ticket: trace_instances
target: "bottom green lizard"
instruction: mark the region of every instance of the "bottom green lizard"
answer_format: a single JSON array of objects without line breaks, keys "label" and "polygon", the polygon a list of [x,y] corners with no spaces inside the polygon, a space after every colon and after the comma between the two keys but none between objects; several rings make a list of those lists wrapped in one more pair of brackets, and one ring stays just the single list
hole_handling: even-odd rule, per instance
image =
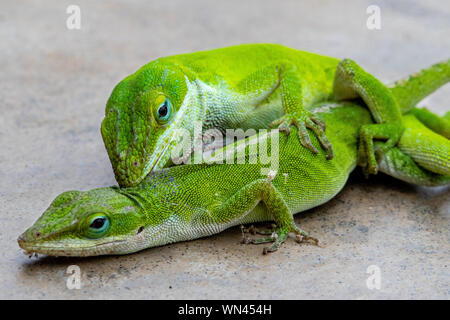
[{"label": "bottom green lizard", "polygon": [[[351,171],[356,167],[359,127],[373,122],[369,113],[364,107],[354,103],[326,103],[315,109],[315,115],[327,124],[326,134],[334,146],[335,157],[328,161],[324,153],[314,154],[303,148],[295,134],[279,134],[280,166],[266,177],[261,174],[262,163],[242,164],[188,165],[172,167],[150,174],[136,187],[125,188],[111,187],[95,189],[86,192],[68,191],[58,196],[43,214],[18,240],[19,246],[29,253],[39,253],[55,256],[85,256],[132,253],[147,248],[174,242],[194,239],[218,233],[232,226],[263,221],[275,221],[277,227],[272,234],[250,242],[255,243],[273,243],[263,251],[276,251],[292,231],[300,239],[312,239],[294,223],[293,214],[318,206],[334,197],[344,186]],[[418,185],[442,185],[450,183],[450,140],[428,129],[412,115],[404,116],[405,130],[399,144],[379,159],[379,170],[401,179]],[[445,134],[447,120],[442,119],[443,127],[431,121],[427,125]],[[277,130],[263,136],[260,142],[275,137]],[[312,143],[318,148],[320,142],[311,134]],[[423,120],[427,122],[430,117],[425,116]],[[256,137],[250,137],[247,142]]]}]

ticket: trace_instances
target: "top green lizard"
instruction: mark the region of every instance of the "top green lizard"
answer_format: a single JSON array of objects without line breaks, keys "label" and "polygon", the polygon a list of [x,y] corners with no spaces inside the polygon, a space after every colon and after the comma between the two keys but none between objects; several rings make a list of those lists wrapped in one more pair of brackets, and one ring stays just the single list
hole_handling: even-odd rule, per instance
[{"label": "top green lizard", "polygon": [[118,183],[122,186],[132,186],[137,184],[151,171],[160,169],[170,164],[172,151],[180,140],[179,129],[187,130],[192,135],[196,121],[200,121],[204,130],[216,128],[224,132],[229,128],[253,129],[266,128],[273,124],[289,134],[290,125],[295,125],[302,145],[315,153],[319,152],[311,143],[307,128],[312,130],[327,153],[328,160],[333,157],[332,147],[324,132],[324,124],[311,113],[310,107],[319,101],[351,99],[361,97],[370,110],[375,122],[361,128],[360,156],[369,173],[377,173],[377,166],[373,148],[373,138],[386,140],[380,152],[386,152],[398,142],[403,130],[401,114],[412,108],[416,103],[450,79],[450,61],[441,63],[396,84],[395,88],[389,89],[351,60],[345,59],[340,62],[336,59],[272,44],[251,44],[161,58],[151,62],[123,80],[115,87],[108,101],[101,131]]}]

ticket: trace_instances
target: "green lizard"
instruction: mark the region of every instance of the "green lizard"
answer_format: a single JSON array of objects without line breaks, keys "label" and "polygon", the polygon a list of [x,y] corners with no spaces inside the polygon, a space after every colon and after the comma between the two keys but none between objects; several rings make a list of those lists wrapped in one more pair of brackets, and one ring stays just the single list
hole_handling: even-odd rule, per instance
[{"label": "green lizard", "polygon": [[[277,130],[259,136],[253,136],[217,151],[212,157],[237,146],[246,146],[246,164],[204,164],[175,166],[150,173],[138,186],[125,188],[111,187],[95,189],[87,192],[69,191],[58,196],[38,220],[17,239],[20,247],[30,253],[39,253],[56,256],[83,256],[132,253],[150,247],[212,235],[232,226],[263,221],[275,221],[277,226],[272,235],[247,241],[253,243],[273,242],[264,252],[276,251],[292,231],[299,240],[315,240],[294,224],[293,214],[320,205],[335,196],[345,184],[350,172],[357,166],[358,140],[360,128],[373,123],[370,115],[366,108],[355,103],[328,103],[317,106],[310,114],[326,124],[326,134],[334,149],[334,158],[328,161],[324,153],[314,154],[302,147],[295,135],[278,134]],[[402,119],[405,129],[397,146],[380,155],[378,165],[380,170],[405,181],[421,185],[442,185],[450,183],[450,140],[432,131],[419,122],[413,114],[407,114]],[[280,165],[266,177],[261,175],[262,162],[250,163],[252,142],[256,139],[270,148],[269,140],[279,138]],[[318,149],[320,141],[311,133],[311,144]],[[381,142],[375,142],[375,150],[383,146]],[[297,129],[293,126],[292,130],[295,134]]]},{"label": "green lizard", "polygon": [[[311,106],[318,102],[330,100],[346,100],[361,97],[369,109],[375,122],[361,127],[360,164],[369,173],[377,173],[377,166],[373,146],[373,138],[386,141],[379,152],[386,152],[398,142],[404,128],[401,114],[407,112],[423,98],[450,80],[450,60],[433,66],[396,84],[394,88],[390,89],[349,59],[340,60],[272,44],[250,44],[161,58],[151,62],[123,80],[115,87],[107,103],[101,133],[113,167],[116,179],[120,186],[135,186],[149,173],[171,165],[171,153],[180,142],[179,129],[184,129],[193,134],[195,123],[200,122],[204,131],[215,127],[224,133],[229,128],[244,130],[266,128],[272,125],[289,134],[290,125],[295,125],[301,144],[313,153],[317,153],[319,148],[324,148],[330,160],[333,156],[332,145],[324,132],[324,124],[310,112]],[[311,144],[308,128],[320,142],[319,147]]]}]

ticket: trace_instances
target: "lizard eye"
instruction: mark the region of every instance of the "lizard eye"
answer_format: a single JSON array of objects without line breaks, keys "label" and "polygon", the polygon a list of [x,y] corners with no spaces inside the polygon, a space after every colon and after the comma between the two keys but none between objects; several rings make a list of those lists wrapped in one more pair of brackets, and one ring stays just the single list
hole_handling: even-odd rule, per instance
[{"label": "lizard eye", "polygon": [[170,119],[172,114],[172,110],[173,110],[170,100],[165,97],[164,96],[164,101],[159,104],[157,109],[156,110],[156,115],[155,115],[158,122],[158,123],[163,124],[167,123]]},{"label": "lizard eye", "polygon": [[107,216],[103,215],[105,214],[98,213],[93,215],[87,220],[88,222],[88,228],[86,228],[86,232],[85,233],[88,238],[94,238],[92,239],[98,238],[102,236],[108,231],[110,226],[110,222]]}]

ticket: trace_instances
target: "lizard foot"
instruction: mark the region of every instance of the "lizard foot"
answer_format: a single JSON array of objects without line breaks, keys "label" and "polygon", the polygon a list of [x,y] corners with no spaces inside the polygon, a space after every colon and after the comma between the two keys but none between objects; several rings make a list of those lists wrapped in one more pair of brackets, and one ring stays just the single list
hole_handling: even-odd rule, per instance
[{"label": "lizard foot", "polygon": [[255,225],[251,225],[247,228],[246,228],[242,225],[241,224],[241,229],[243,237],[244,239],[245,237],[245,233],[249,233],[253,235],[259,234],[262,235],[268,235],[273,233],[273,231],[276,227],[276,225],[271,223],[270,228],[264,230],[254,226]]},{"label": "lizard foot", "polygon": [[[295,233],[296,241],[299,243],[308,242],[319,246],[319,240],[315,238],[310,236],[304,231],[295,225],[295,224],[290,227],[292,228],[280,227],[276,227],[276,225],[272,225],[275,227],[271,230],[259,230],[255,227],[253,225],[248,228],[241,227],[243,238],[242,243],[247,244],[259,244],[268,243],[272,242],[272,245],[263,249],[263,254],[268,254],[266,253],[277,251],[281,245],[287,238],[290,232]],[[250,238],[245,235],[246,232],[253,234],[269,235],[269,236],[253,239],[255,238]]]},{"label": "lizard foot", "polygon": [[298,131],[298,136],[301,144],[306,148],[317,154],[318,150],[312,145],[309,134],[307,129],[311,129],[319,141],[323,149],[327,152],[326,157],[329,160],[333,158],[333,153],[331,144],[325,135],[325,131],[326,127],[323,121],[313,116],[308,114],[306,115],[298,116],[295,114],[285,114],[283,117],[271,123],[270,128],[277,127],[279,131],[285,132],[288,136],[290,133],[290,126],[293,125],[297,127]]},{"label": "lizard foot", "polygon": [[[378,172],[378,163],[377,159],[383,154],[386,154],[390,149],[396,145],[403,133],[403,129],[401,125],[389,124],[368,124],[370,125],[365,125],[360,128],[360,140],[358,148],[358,165],[362,167],[366,178],[371,174],[376,175]],[[374,143],[375,138],[384,140],[383,142],[379,141]]]}]

